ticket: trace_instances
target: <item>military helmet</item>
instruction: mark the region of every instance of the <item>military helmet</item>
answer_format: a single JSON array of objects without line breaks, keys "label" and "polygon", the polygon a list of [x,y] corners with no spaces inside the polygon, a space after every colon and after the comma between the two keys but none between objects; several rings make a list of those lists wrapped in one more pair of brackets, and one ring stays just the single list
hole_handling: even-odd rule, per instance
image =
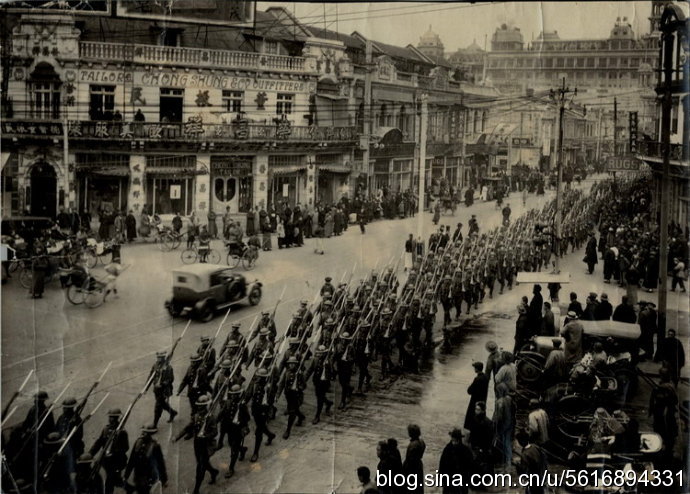
[{"label": "military helmet", "polygon": [[315,351],[316,354],[322,354],[327,352],[327,349],[325,345],[319,345],[317,349]]},{"label": "military helmet", "polygon": [[341,339],[348,340],[352,339],[352,336],[347,332],[343,332],[340,336]]},{"label": "military helmet", "polygon": [[111,417],[118,417],[122,415],[122,413],[121,409],[117,408],[113,408],[108,411],[108,416]]},{"label": "military helmet", "polygon": [[232,339],[228,341],[227,346],[230,348],[235,348],[240,346],[239,341],[235,339]]},{"label": "military helmet", "polygon": [[46,391],[42,390],[41,390],[35,395],[35,399],[40,401],[44,401],[48,399],[48,395]]},{"label": "military helmet", "polygon": [[205,335],[201,335],[203,336],[200,336],[200,340],[202,343],[206,343],[210,341],[210,337]]},{"label": "military helmet", "polygon": [[70,397],[65,399],[62,404],[63,408],[74,409],[77,405],[77,401],[74,397]]},{"label": "military helmet", "polygon": [[196,405],[201,406],[209,406],[211,403],[211,397],[208,395],[204,394],[199,397],[196,402]]},{"label": "military helmet", "polygon": [[231,394],[238,394],[242,392],[242,386],[239,384],[233,384],[228,392]]},{"label": "military helmet", "polygon": [[330,316],[325,322],[324,324],[328,326],[334,325],[335,323],[335,322]]},{"label": "military helmet", "polygon": [[269,371],[266,368],[262,367],[256,371],[256,375],[259,377],[266,377],[269,375]]},{"label": "military helmet", "polygon": [[52,445],[59,444],[62,442],[62,438],[59,432],[52,432],[48,434],[48,435],[44,440],[44,444],[48,445]]},{"label": "military helmet", "polygon": [[83,453],[85,454],[80,455],[78,459],[77,460],[77,464],[88,464],[93,463],[94,459],[92,455],[88,453]]},{"label": "military helmet", "polygon": [[149,434],[153,434],[157,432],[159,432],[158,431],[157,427],[153,424],[147,424],[149,425],[142,426],[142,432],[148,433]]},{"label": "military helmet", "polygon": [[286,363],[289,364],[297,364],[298,362],[297,358],[294,356],[290,356],[292,357],[289,357]]},{"label": "military helmet", "polygon": [[226,359],[221,362],[220,367],[222,369],[229,369],[232,367],[232,363],[231,360],[227,359]]},{"label": "military helmet", "polygon": [[231,329],[239,329],[241,327],[241,323],[237,322],[233,322],[231,326]]},{"label": "military helmet", "polygon": [[264,327],[259,330],[259,335],[262,336],[266,336],[272,333],[271,332],[271,331],[266,327]]},{"label": "military helmet", "polygon": [[156,352],[156,357],[160,359],[160,358],[164,358],[167,357],[167,352],[165,351],[158,351],[160,352]]}]

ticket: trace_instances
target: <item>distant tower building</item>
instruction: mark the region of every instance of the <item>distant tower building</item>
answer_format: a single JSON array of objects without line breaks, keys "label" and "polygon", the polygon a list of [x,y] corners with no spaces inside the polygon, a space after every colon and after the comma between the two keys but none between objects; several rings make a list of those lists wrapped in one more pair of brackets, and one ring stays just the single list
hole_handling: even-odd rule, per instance
[{"label": "distant tower building", "polygon": [[506,24],[502,24],[500,28],[496,30],[492,37],[491,46],[492,51],[505,51],[522,50],[524,45],[524,40],[519,28],[513,27],[508,27]]},{"label": "distant tower building", "polygon": [[430,25],[428,30],[420,39],[420,41],[417,47],[423,54],[433,59],[433,60],[442,59],[444,55],[444,46],[440,38],[436,33],[432,31],[431,27]]}]

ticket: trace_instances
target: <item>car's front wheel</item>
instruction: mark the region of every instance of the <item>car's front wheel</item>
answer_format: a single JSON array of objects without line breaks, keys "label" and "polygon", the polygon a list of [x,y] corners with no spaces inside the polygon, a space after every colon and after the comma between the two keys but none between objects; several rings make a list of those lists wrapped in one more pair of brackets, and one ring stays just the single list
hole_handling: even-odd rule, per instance
[{"label": "car's front wheel", "polygon": [[250,292],[248,298],[249,303],[253,306],[258,305],[260,301],[262,296],[262,292],[260,287],[254,287]]},{"label": "car's front wheel", "polygon": [[213,319],[214,315],[214,308],[213,304],[209,302],[204,304],[199,311],[198,316],[199,320],[203,322],[209,322]]}]

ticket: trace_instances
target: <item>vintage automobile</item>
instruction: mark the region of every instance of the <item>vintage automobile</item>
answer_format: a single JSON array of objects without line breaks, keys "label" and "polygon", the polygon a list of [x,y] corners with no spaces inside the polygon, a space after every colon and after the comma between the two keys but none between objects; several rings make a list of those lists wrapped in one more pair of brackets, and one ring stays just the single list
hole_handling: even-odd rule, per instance
[{"label": "vintage automobile", "polygon": [[173,297],[166,301],[165,305],[170,314],[175,317],[186,314],[205,322],[212,320],[216,312],[236,304],[247,302],[251,305],[256,305],[260,302],[262,295],[262,284],[257,280],[248,283],[244,276],[235,272],[226,266],[202,263],[191,265],[173,271]]}]

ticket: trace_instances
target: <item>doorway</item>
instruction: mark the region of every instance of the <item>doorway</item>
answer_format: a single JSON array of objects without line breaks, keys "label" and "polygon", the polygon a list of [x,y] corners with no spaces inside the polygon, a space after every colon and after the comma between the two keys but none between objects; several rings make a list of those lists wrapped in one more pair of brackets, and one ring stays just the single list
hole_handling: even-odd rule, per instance
[{"label": "doorway", "polygon": [[55,218],[56,214],[57,192],[57,178],[54,167],[45,162],[40,162],[31,168],[30,185],[30,208],[32,216]]}]

